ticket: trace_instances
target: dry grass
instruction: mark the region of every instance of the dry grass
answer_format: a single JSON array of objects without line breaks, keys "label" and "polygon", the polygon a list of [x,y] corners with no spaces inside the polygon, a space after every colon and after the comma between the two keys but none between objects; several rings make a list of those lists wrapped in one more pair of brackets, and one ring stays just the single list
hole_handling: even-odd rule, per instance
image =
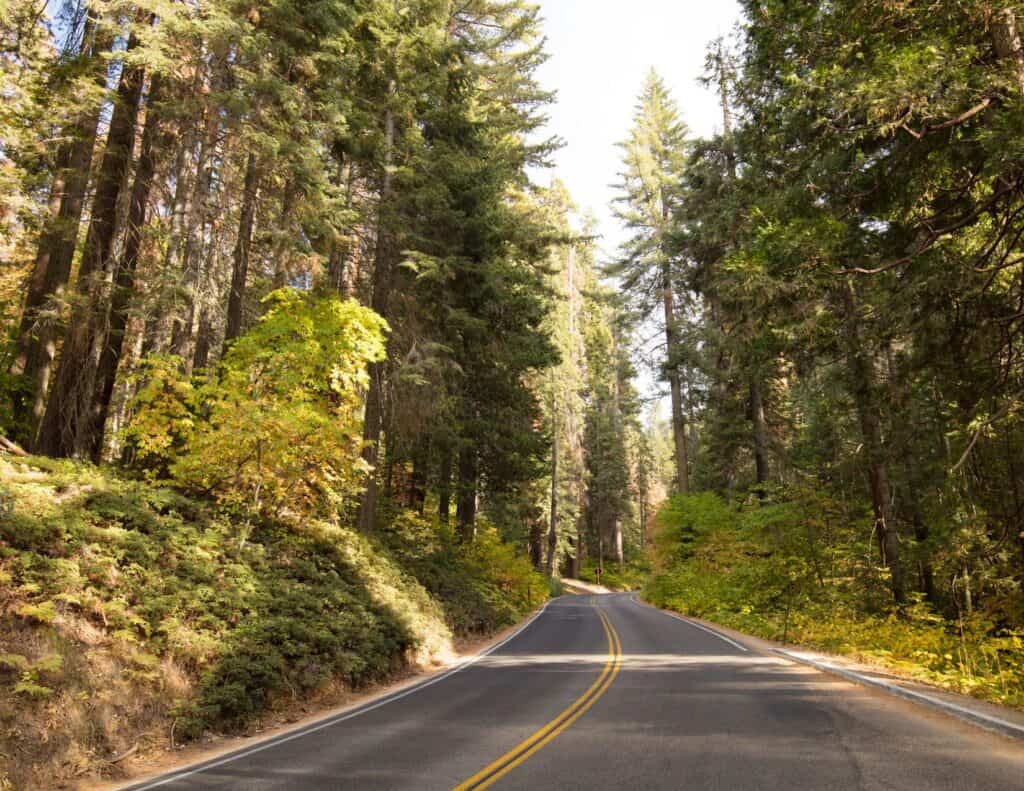
[{"label": "dry grass", "polygon": [[55,655],[62,657],[59,670],[38,673],[38,685],[49,692],[29,695],[15,692],[12,677],[0,686],[0,789],[68,788],[75,779],[88,776],[117,774],[113,761],[136,745],[140,751],[165,748],[171,724],[170,702],[190,692],[191,685],[186,675],[168,659],[151,669],[141,668],[133,648],[122,641],[98,636],[96,628],[79,617],[63,612],[49,626],[31,624],[13,614],[12,600],[0,620],[0,651],[18,654],[33,664]]}]

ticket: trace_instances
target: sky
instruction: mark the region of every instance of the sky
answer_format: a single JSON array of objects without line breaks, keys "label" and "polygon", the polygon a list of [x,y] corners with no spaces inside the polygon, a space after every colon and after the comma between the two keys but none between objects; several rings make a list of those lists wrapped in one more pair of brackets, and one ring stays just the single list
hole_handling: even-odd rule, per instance
[{"label": "sky", "polygon": [[[653,67],[668,85],[693,136],[708,136],[721,129],[721,111],[716,94],[699,83],[708,43],[719,36],[727,36],[741,19],[735,0],[540,0],[550,57],[537,75],[543,87],[557,91],[556,105],[550,108],[548,133],[562,138],[566,145],[554,156],[554,170],[536,175],[536,181],[546,185],[555,176],[563,181],[582,213],[591,212],[597,220],[602,260],[610,259],[624,234],[610,208],[620,167],[620,152],[614,143],[624,139],[631,124],[634,107],[648,70]],[[664,389],[651,365],[659,356],[650,345],[659,339],[651,326],[641,328],[638,389],[654,406],[664,400]]]},{"label": "sky", "polygon": [[733,0],[540,0],[550,58],[537,75],[543,86],[558,93],[556,105],[550,109],[549,133],[563,138],[566,144],[555,156],[555,169],[537,179],[545,184],[555,175],[564,182],[582,212],[589,209],[596,216],[605,254],[613,252],[622,234],[609,208],[619,168],[620,153],[614,143],[625,138],[642,83],[649,69],[654,66],[668,85],[680,107],[682,118],[695,136],[709,135],[721,127],[721,114],[715,94],[700,85],[707,43],[720,35],[727,35],[741,18],[738,6]]}]

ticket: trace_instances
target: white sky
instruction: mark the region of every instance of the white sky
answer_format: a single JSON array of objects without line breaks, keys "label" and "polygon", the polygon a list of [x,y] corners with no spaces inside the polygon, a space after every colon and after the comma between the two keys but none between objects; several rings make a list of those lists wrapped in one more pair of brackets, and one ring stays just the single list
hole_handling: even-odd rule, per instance
[{"label": "white sky", "polygon": [[[707,43],[720,35],[728,35],[741,16],[734,0],[539,0],[545,22],[550,58],[538,74],[543,87],[558,91],[557,104],[550,109],[549,133],[562,137],[567,145],[556,154],[554,174],[565,183],[582,212],[589,209],[597,216],[605,250],[611,253],[622,236],[609,208],[619,168],[619,152],[614,144],[624,138],[631,122],[634,105],[649,67],[655,67],[672,91],[685,122],[695,136],[709,135],[722,125],[716,96],[697,82],[702,73]],[[545,184],[551,175],[543,174],[540,179]]]},{"label": "white sky", "polygon": [[[624,139],[631,123],[636,100],[648,70],[654,66],[671,90],[692,136],[708,136],[721,128],[721,112],[716,95],[699,84],[708,43],[719,36],[728,36],[740,19],[740,9],[734,0],[540,0],[550,57],[538,74],[542,86],[558,92],[556,103],[550,110],[548,133],[563,138],[566,145],[556,154],[553,172],[539,174],[539,182],[546,184],[553,176],[563,180],[582,213],[590,211],[597,219],[604,259],[611,257],[624,234],[609,209],[620,166],[616,142]],[[656,403],[665,393],[653,370],[638,360],[640,394]],[[656,357],[646,343],[642,356],[652,361]],[[653,325],[640,329],[641,335],[652,335]]]}]

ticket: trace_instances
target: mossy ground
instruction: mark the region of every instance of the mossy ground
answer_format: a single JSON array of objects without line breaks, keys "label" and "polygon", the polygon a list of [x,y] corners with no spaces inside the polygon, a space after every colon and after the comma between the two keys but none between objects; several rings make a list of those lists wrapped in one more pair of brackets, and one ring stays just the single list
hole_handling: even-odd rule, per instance
[{"label": "mossy ground", "polygon": [[212,505],[185,498],[171,489],[126,479],[87,465],[33,458],[0,458],[0,788],[52,787],[78,777],[117,773],[111,761],[135,746],[160,748],[211,731],[240,731],[263,715],[296,700],[313,700],[341,687],[352,690],[387,678],[403,667],[447,659],[456,635],[486,634],[510,623],[548,596],[545,583],[488,529],[468,548],[432,521],[409,513],[391,513],[373,538],[326,522],[229,517]]}]

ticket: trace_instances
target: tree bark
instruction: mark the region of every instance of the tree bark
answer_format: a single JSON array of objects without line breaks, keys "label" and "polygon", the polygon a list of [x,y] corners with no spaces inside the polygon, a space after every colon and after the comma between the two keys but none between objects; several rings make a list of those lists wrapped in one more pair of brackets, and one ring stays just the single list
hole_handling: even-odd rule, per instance
[{"label": "tree bark", "polygon": [[[395,124],[393,112],[389,106],[385,113],[385,135],[384,168],[382,176],[371,303],[373,310],[387,319],[392,283],[392,267],[393,243],[389,213],[391,206],[393,187],[392,165],[394,152]],[[370,382],[367,395],[364,419],[363,434],[364,445],[363,458],[371,468],[360,503],[358,521],[359,529],[366,533],[374,528],[377,497],[377,477],[375,469],[378,463],[380,437],[383,426],[383,404],[385,363],[376,362],[369,365]],[[389,94],[397,89],[393,80],[389,88]]]},{"label": "tree bark", "polygon": [[[769,475],[768,448],[765,415],[762,390],[760,381],[755,374],[750,380],[750,396],[754,442],[754,451],[757,485],[763,485],[768,481]],[[762,488],[757,495],[764,500],[765,494]]]},{"label": "tree bark", "polygon": [[206,369],[210,361],[210,355],[213,345],[213,326],[205,306],[200,312],[196,336],[195,349],[192,361],[192,371]]},{"label": "tree bark", "polygon": [[[101,105],[97,105],[83,114],[65,133],[67,140],[56,153],[54,181],[51,185],[48,218],[40,238],[18,332],[18,345],[10,373],[24,377],[30,386],[26,397],[17,399],[14,405],[16,423],[24,427],[24,434],[20,438],[29,448],[33,445],[46,408],[46,400],[57,347],[58,327],[55,317],[69,280],[78,239],[96,141]],[[98,54],[112,44],[107,36],[97,40],[93,13],[86,13],[79,57],[95,60],[96,80],[102,87],[107,80],[107,64]]]},{"label": "tree bark", "polygon": [[147,113],[130,201],[124,250],[115,272],[110,304],[109,328],[98,362],[91,412],[92,420],[90,431],[91,457],[97,464],[102,460],[104,445],[104,430],[111,403],[118,367],[122,354],[128,318],[128,306],[135,289],[135,274],[139,258],[146,215],[155,169],[161,121],[159,108],[163,79],[158,74],[152,78],[147,105]]},{"label": "tree bark", "polygon": [[441,452],[438,489],[439,501],[439,519],[443,525],[448,525],[450,521],[451,491],[452,459],[452,450],[446,443]]},{"label": "tree bark", "polygon": [[196,148],[200,146],[193,121],[179,122],[177,149],[173,165],[174,193],[171,201],[168,240],[162,265],[159,271],[153,297],[149,298],[141,357],[156,353],[163,354],[171,350],[178,325],[178,294],[182,281],[182,251],[187,230],[186,224],[190,211],[190,202],[194,195],[193,183],[196,177],[192,163]]},{"label": "tree bark", "polygon": [[243,307],[247,281],[253,231],[259,187],[259,165],[256,153],[249,153],[244,179],[243,198],[239,222],[239,229],[233,256],[232,280],[227,307],[226,324],[223,352],[225,355],[231,342],[242,333]]},{"label": "tree bark", "polygon": [[909,514],[918,556],[919,590],[931,604],[937,604],[937,591],[935,587],[933,563],[925,545],[929,537],[929,529],[924,520],[921,506],[917,470],[913,454],[914,423],[905,417],[909,388],[894,358],[891,341],[885,343],[885,356],[888,372],[890,402],[896,406],[895,418],[904,429],[893,434],[900,437],[898,454],[906,484],[906,506]]},{"label": "tree bark", "polygon": [[893,598],[899,606],[907,602],[901,564],[899,538],[896,523],[891,512],[891,491],[883,443],[877,381],[872,355],[866,352],[862,335],[855,292],[849,280],[844,280],[842,288],[850,373],[860,422],[866,460],[865,468],[871,493],[874,516],[874,527],[879,543],[882,560],[889,568]]},{"label": "tree bark", "polygon": [[554,564],[557,547],[558,464],[558,445],[557,420],[553,427],[550,498],[550,515],[547,542],[547,548],[546,573],[549,578],[554,576]]},{"label": "tree bark", "polygon": [[640,493],[638,507],[640,534],[640,547],[642,551],[646,545],[647,523],[647,492],[645,490]]},{"label": "tree bark", "polygon": [[477,508],[478,462],[477,449],[475,445],[468,445],[460,451],[459,460],[459,478],[457,512],[457,524],[460,537],[465,541],[471,541],[475,534],[475,524]]},{"label": "tree bark", "polygon": [[535,519],[531,519],[529,523],[528,548],[531,563],[537,571],[542,571],[544,567],[544,547],[543,549],[545,528],[543,521]]},{"label": "tree bark", "polygon": [[289,180],[284,187],[280,213],[277,223],[278,227],[273,248],[273,260],[274,272],[272,284],[273,290],[284,288],[288,283],[291,274],[287,252],[291,241],[291,233],[290,222],[296,195],[296,190],[293,183]]},{"label": "tree bark", "polygon": [[206,122],[199,148],[192,193],[189,199],[183,228],[184,242],[181,252],[185,305],[183,313],[174,324],[172,329],[171,352],[185,360],[185,371],[190,375],[194,365],[194,352],[193,345],[197,339],[203,302],[201,290],[204,268],[202,254],[204,233],[208,219],[208,210],[213,182],[215,155],[221,124],[219,113],[209,107],[206,112]]},{"label": "tree bark", "polygon": [[570,576],[574,579],[578,579],[583,559],[584,547],[584,538],[581,527],[582,521],[582,516],[577,522],[573,551],[571,558]]},{"label": "tree bark", "polygon": [[1010,59],[1014,62],[1019,91],[1024,94],[1024,48],[1017,23],[1015,10],[1011,8],[1005,8],[999,14],[992,27],[994,44],[999,58]]},{"label": "tree bark", "polygon": [[41,237],[20,324],[17,355],[10,373],[21,374],[30,385],[29,397],[16,403],[16,420],[30,426],[26,439],[31,440],[45,412],[46,399],[57,346],[57,325],[52,314],[56,312],[69,280],[82,216],[98,122],[98,110],[71,132],[75,140],[58,154],[57,171],[51,190],[51,207],[53,213]]},{"label": "tree bark", "polygon": [[675,357],[678,346],[678,334],[675,324],[674,296],[667,264],[662,275],[662,282],[668,363],[666,369],[670,384],[673,434],[675,454],[677,488],[680,494],[688,494],[690,490],[687,453],[687,443],[683,413],[682,390],[678,367],[675,362]]},{"label": "tree bark", "polygon": [[615,556],[620,572],[624,565],[624,555],[623,538],[621,520],[615,519],[612,524],[612,533]]},{"label": "tree bark", "polygon": [[409,483],[408,502],[410,507],[422,516],[425,511],[427,492],[427,467],[430,454],[430,444],[427,439],[421,437],[417,442],[413,457],[413,465]]},{"label": "tree bark", "polygon": [[[130,167],[144,76],[141,67],[126,66],[122,73],[103,158],[98,175],[89,227],[79,269],[78,281],[81,298],[73,310],[64,338],[59,367],[48,400],[38,437],[37,450],[46,455],[61,457],[88,455],[92,450],[92,417],[90,413],[100,344],[104,340],[107,312],[106,285],[100,277],[109,266],[115,236],[119,198]],[[138,45],[134,33],[129,40],[129,50]]]}]

